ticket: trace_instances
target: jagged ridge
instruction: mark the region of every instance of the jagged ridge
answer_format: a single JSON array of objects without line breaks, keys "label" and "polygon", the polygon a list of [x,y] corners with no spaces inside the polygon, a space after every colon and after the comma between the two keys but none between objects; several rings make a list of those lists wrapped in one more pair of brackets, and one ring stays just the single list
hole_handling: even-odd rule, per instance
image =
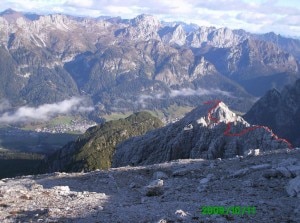
[{"label": "jagged ridge", "polygon": [[290,145],[286,140],[280,139],[264,126],[250,126],[244,119],[233,112],[222,102],[217,101],[215,104],[207,103],[198,107],[192,111],[179,121],[162,128],[152,131],[142,136],[130,138],[119,144],[113,158],[113,167],[128,165],[141,165],[157,163],[178,159],[195,158],[202,158],[209,159],[233,157],[237,155],[243,155],[254,149],[258,149],[262,151],[267,151],[282,148],[288,148]]},{"label": "jagged ridge", "polygon": [[[285,48],[290,52],[291,47],[283,48],[279,49],[275,43],[258,40],[257,36],[239,30],[221,29],[201,27],[185,30],[184,24],[177,24],[167,27],[150,15],[142,15],[130,20],[100,18],[96,19],[86,18],[78,18],[62,15],[30,16],[35,18],[30,20],[25,14],[9,11],[9,18],[4,15],[0,16],[0,54],[5,60],[0,60],[1,74],[0,79],[4,86],[0,88],[0,95],[10,100],[14,106],[26,103],[36,104],[49,103],[76,95],[83,94],[92,99],[97,106],[97,113],[104,113],[115,111],[141,110],[142,108],[155,109],[165,108],[172,104],[195,106],[195,101],[199,104],[205,100],[219,98],[239,110],[246,111],[251,105],[251,94],[261,95],[270,87],[270,83],[281,87],[283,83],[289,83],[299,76],[298,64],[294,55],[285,52]],[[184,97],[172,97],[172,90],[181,90],[187,88],[195,91],[195,95],[189,95]],[[136,103],[140,101],[139,95],[150,95],[152,99],[151,103]],[[205,90],[220,89],[209,95],[204,95],[196,91],[204,88]],[[239,95],[242,100],[227,95]],[[157,99],[157,93],[166,97]],[[297,40],[292,43],[297,45]]]}]

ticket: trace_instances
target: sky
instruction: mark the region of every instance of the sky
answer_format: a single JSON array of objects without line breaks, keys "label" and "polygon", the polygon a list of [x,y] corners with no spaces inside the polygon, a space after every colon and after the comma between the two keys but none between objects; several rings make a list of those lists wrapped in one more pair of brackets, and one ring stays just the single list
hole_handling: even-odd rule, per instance
[{"label": "sky", "polygon": [[300,0],[141,0],[47,0],[1,0],[0,11],[10,8],[18,11],[29,12],[34,12],[39,14],[60,13],[72,15],[97,17],[100,16],[120,16],[123,18],[132,18],[141,14],[152,14],[164,21],[182,21],[188,23],[194,23],[201,26],[227,27],[233,29],[243,29],[255,33],[259,33],[274,32],[286,36],[300,36]]}]

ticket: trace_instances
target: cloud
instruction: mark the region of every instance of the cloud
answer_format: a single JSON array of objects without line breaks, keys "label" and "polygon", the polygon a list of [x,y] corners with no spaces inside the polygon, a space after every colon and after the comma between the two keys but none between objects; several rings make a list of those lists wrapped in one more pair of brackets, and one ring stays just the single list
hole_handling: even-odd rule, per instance
[{"label": "cloud", "polygon": [[268,16],[262,13],[250,12],[247,12],[243,13],[239,13],[236,17],[236,19],[243,21],[247,23],[254,24],[263,24],[261,23],[267,24],[271,24],[275,18],[271,16]]},{"label": "cloud", "polygon": [[69,6],[79,8],[83,8],[81,7],[86,8],[93,7],[94,3],[94,1],[92,0],[68,0],[65,2],[64,3],[65,6]]},{"label": "cloud", "polygon": [[278,21],[279,24],[287,24],[291,26],[296,26],[300,27],[299,25],[300,23],[300,14],[298,15],[290,15],[286,16]]},{"label": "cloud", "polygon": [[163,99],[165,98],[165,94],[161,92],[159,93],[158,93],[151,95],[145,95],[143,94],[139,96],[137,101],[136,104],[138,104],[142,105],[143,108],[146,108],[147,102],[145,101],[150,100],[158,100]]},{"label": "cloud", "polygon": [[48,120],[52,117],[59,114],[68,114],[72,112],[88,112],[93,110],[93,108],[87,105],[83,98],[74,97],[57,103],[49,104],[44,104],[37,107],[32,107],[24,106],[19,108],[13,112],[4,112],[0,117],[0,123],[17,123],[21,122],[42,121]]},{"label": "cloud", "polygon": [[[128,0],[126,1],[120,0],[41,0],[7,0],[1,3],[0,9],[12,8],[22,11],[28,11],[40,13],[51,13],[55,12],[78,15],[95,16],[105,15],[112,16],[120,16],[124,18],[132,18],[143,13],[156,15],[159,19],[169,21],[183,21],[189,23],[195,23],[199,25],[221,27],[226,26],[232,29],[245,29],[248,31],[260,33],[267,31],[272,31],[286,35],[291,35],[298,36],[300,27],[297,16],[300,15],[300,5],[298,0],[257,0],[253,1],[243,0],[238,1],[234,0],[208,0],[204,1],[190,0],[152,0],[148,1],[136,0]],[[276,24],[281,24],[278,29]]]},{"label": "cloud", "polygon": [[149,95],[145,95],[143,94],[139,96],[137,102],[135,103],[142,105],[143,109],[147,106],[148,102],[146,101],[158,100],[162,100],[170,98],[181,97],[195,96],[214,95],[221,95],[229,97],[234,97],[230,92],[219,90],[221,89],[206,89],[200,88],[196,89],[186,88],[181,88],[183,89],[176,90],[172,90],[168,93],[162,93],[162,92],[155,94]]},{"label": "cloud", "polygon": [[216,95],[220,94],[225,96],[232,97],[232,96],[230,93],[230,92],[223,91],[219,89],[202,89],[200,88],[195,90],[190,88],[182,88],[184,89],[176,90],[171,90],[170,95],[170,97],[187,96],[195,96],[212,95]]},{"label": "cloud", "polygon": [[182,88],[184,89],[176,90],[172,90],[170,93],[170,97],[187,96],[191,96],[196,95],[200,96],[204,95],[208,95],[209,93],[209,91],[204,89],[199,89],[195,90],[190,88]]}]

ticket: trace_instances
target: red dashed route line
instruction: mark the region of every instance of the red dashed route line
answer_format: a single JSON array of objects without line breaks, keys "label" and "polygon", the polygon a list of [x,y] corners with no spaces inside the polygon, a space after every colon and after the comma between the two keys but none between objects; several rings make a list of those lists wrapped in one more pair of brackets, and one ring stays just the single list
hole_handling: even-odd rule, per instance
[{"label": "red dashed route line", "polygon": [[[259,126],[261,125],[254,126],[247,128],[243,129],[241,132],[237,133],[230,133],[232,123],[228,122],[230,123],[227,123],[227,126],[224,132],[224,135],[227,136],[240,136],[244,135],[249,132],[259,128],[262,128],[269,132],[273,138],[274,138],[278,141],[280,141],[284,142],[288,144],[289,149],[291,149],[293,148],[291,143],[286,140],[287,139],[280,138],[275,134],[269,128],[265,126]],[[216,100],[212,101],[208,101],[203,103],[207,105],[212,105],[208,112],[208,119],[212,120],[212,121],[217,124],[221,121],[217,118],[212,116],[212,111],[216,108],[217,108],[221,101],[219,100]]]}]

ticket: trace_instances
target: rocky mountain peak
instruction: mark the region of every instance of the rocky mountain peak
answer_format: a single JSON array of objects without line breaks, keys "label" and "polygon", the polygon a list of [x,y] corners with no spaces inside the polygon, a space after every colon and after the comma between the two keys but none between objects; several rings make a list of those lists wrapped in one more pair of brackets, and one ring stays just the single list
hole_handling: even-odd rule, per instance
[{"label": "rocky mountain peak", "polygon": [[120,29],[116,31],[116,36],[120,37],[121,36],[128,38],[132,40],[147,40],[145,41],[152,39],[160,39],[158,35],[158,29],[159,29],[161,25],[159,20],[154,16],[145,14],[142,14],[133,19],[130,20],[129,24],[126,28]]},{"label": "rocky mountain peak", "polygon": [[[221,101],[217,101],[214,106],[208,112],[208,116],[207,116],[211,122],[215,122],[217,123],[222,122],[226,123],[234,121],[236,121],[237,117],[237,115],[229,109],[227,105]],[[210,104],[212,103],[207,103]]]},{"label": "rocky mountain peak", "polygon": [[182,25],[180,24],[176,24],[172,27],[166,27],[159,32],[161,37],[164,43],[165,42],[170,44],[174,44],[180,46],[181,46],[185,45],[187,36],[186,37],[186,33]]},{"label": "rocky mountain peak", "polygon": [[225,103],[219,100],[215,100],[213,101],[208,101],[203,104],[203,106],[199,106],[194,110],[187,115],[186,117],[186,121],[190,123],[193,122],[197,122],[197,123],[202,125],[203,126],[215,126],[220,123],[226,123],[226,124],[230,122],[241,122],[244,124],[249,125],[245,120],[244,122],[243,118],[237,115],[232,111],[231,111]]},{"label": "rocky mountain peak", "polygon": [[184,45],[185,43],[186,38],[186,34],[184,29],[182,25],[178,24],[180,25],[177,25],[173,28],[175,28],[173,34],[174,38],[176,38],[178,43],[178,45]]},{"label": "rocky mountain peak", "polygon": [[187,39],[193,47],[199,47],[203,45],[208,45],[214,47],[222,48],[226,48],[231,47],[237,45],[249,37],[245,34],[234,30],[232,30],[228,28],[221,28],[217,29],[213,27],[200,27],[200,28],[193,32],[189,33]]},{"label": "rocky mountain peak", "polygon": [[68,16],[60,14],[52,14],[54,15],[49,15],[41,17],[40,22],[40,23],[44,23],[44,25],[50,25],[50,24],[54,25],[60,30],[68,30],[68,23],[69,25],[72,21]]},{"label": "rocky mountain peak", "polygon": [[152,27],[159,28],[161,24],[159,20],[155,16],[146,14],[142,14],[138,16],[131,20],[131,25],[134,26],[147,26]]}]

